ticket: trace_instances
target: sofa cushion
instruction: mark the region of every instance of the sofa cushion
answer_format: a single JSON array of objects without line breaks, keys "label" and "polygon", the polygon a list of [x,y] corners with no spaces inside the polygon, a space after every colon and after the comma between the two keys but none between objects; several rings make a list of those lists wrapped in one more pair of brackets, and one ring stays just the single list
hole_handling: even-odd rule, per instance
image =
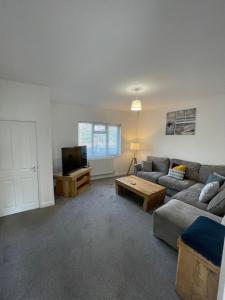
[{"label": "sofa cushion", "polygon": [[208,204],[199,202],[199,197],[204,186],[202,183],[197,183],[187,189],[184,190],[178,193],[173,196],[173,199],[176,199],[188,204],[196,207],[200,209],[207,210],[207,208]]},{"label": "sofa cushion", "polygon": [[142,171],[149,172],[153,171],[152,170],[152,161],[142,161]]},{"label": "sofa cushion", "polygon": [[190,205],[175,199],[172,199],[166,204],[155,210],[153,217],[154,217],[153,230],[155,236],[163,240],[173,247],[177,249],[177,240],[184,230],[189,226],[200,216],[204,216],[216,221],[219,223],[222,221],[222,218],[201,209],[199,209]]},{"label": "sofa cushion", "polygon": [[152,161],[152,171],[161,172],[166,174],[168,173],[169,165],[169,158],[160,157],[148,156],[147,159],[148,161]]},{"label": "sofa cushion", "polygon": [[225,188],[223,188],[209,203],[207,207],[207,210],[212,213],[219,215],[224,215],[225,213]]},{"label": "sofa cushion", "polygon": [[197,180],[203,183],[206,183],[207,179],[208,179],[209,175],[213,174],[215,172],[223,176],[225,176],[225,165],[201,165],[199,172],[199,180]]},{"label": "sofa cushion", "polygon": [[163,172],[149,172],[139,171],[138,173],[137,171],[137,176],[150,181],[156,183],[158,183],[158,179],[162,176],[166,174],[162,173]]},{"label": "sofa cushion", "polygon": [[184,178],[185,172],[183,171],[176,170],[173,168],[174,169],[169,169],[168,176],[179,180],[183,180]]},{"label": "sofa cushion", "polygon": [[159,178],[159,184],[160,184],[170,189],[177,190],[177,191],[181,191],[188,188],[189,187],[195,184],[196,182],[192,180],[188,179],[180,180],[173,178],[167,175],[166,175]]},{"label": "sofa cushion", "polygon": [[174,165],[185,165],[187,168],[185,174],[185,178],[190,179],[196,181],[198,181],[199,175],[200,163],[187,161],[178,159],[171,159],[170,163],[170,167],[172,167]]},{"label": "sofa cushion", "polygon": [[214,181],[209,183],[204,186],[199,197],[199,202],[206,203],[210,201],[217,193],[220,187],[220,185],[218,181]]},{"label": "sofa cushion", "polygon": [[216,173],[209,175],[209,176],[206,182],[206,185],[209,183],[213,182],[218,181],[220,186],[222,186],[224,184],[225,180],[225,178],[220,175],[214,175],[218,173]]}]

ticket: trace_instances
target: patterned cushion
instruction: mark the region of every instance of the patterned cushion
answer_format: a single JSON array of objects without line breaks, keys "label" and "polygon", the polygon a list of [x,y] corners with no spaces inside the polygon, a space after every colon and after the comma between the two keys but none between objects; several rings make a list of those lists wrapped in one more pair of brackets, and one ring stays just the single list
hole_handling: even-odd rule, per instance
[{"label": "patterned cushion", "polygon": [[169,171],[168,176],[174,178],[178,180],[183,180],[184,178],[185,172],[183,171],[176,170],[174,167],[173,169],[169,169]]},{"label": "patterned cushion", "polygon": [[187,169],[185,173],[185,178],[196,181],[198,181],[199,173],[200,165],[201,167],[200,163],[193,162],[177,159],[171,159],[170,166],[173,166],[175,164],[180,165],[184,165],[188,168]]},{"label": "patterned cushion", "polygon": [[187,168],[185,165],[179,165],[172,168],[175,170],[180,171],[181,171],[185,172]]}]

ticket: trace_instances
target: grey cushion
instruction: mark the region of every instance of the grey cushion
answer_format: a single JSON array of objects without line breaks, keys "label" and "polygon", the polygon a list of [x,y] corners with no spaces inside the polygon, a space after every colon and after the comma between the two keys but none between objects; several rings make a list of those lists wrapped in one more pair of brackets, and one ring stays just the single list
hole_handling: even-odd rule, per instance
[{"label": "grey cushion", "polygon": [[160,184],[170,189],[177,190],[177,191],[181,191],[188,188],[189,187],[195,184],[196,182],[192,180],[186,179],[182,180],[178,180],[174,178],[170,177],[167,175],[159,178],[159,184]]},{"label": "grey cushion", "polygon": [[135,164],[134,167],[134,173],[137,177],[137,172],[142,170],[142,164]]},{"label": "grey cushion", "polygon": [[193,162],[177,159],[171,159],[170,163],[170,167],[171,167],[174,165],[172,164],[183,165],[187,166],[187,169],[185,173],[185,178],[190,179],[196,181],[198,181],[199,175],[200,163]]},{"label": "grey cushion", "polygon": [[148,156],[147,159],[148,161],[152,161],[152,171],[161,172],[166,174],[168,173],[169,165],[169,158],[160,157]]},{"label": "grey cushion", "polygon": [[199,197],[199,202],[203,203],[207,203],[208,202],[215,196],[218,191],[220,187],[220,185],[218,181],[213,181],[215,182],[211,182],[205,185],[202,190]]},{"label": "grey cushion", "polygon": [[210,175],[209,174],[208,180],[207,178],[206,184],[217,181],[217,183],[218,181],[220,186],[221,186],[223,185],[225,181],[225,177],[223,177],[220,175],[214,175],[218,173],[214,173]]},{"label": "grey cushion", "polygon": [[207,179],[208,179],[209,175],[213,174],[215,172],[223,176],[225,176],[225,165],[201,165],[199,172],[199,180],[197,180],[203,183],[206,183]]},{"label": "grey cushion", "polygon": [[207,209],[210,212],[219,215],[224,215],[225,213],[225,188],[224,188],[209,202]]},{"label": "grey cushion", "polygon": [[152,170],[152,161],[143,161],[142,164],[142,171],[149,172],[153,171]]},{"label": "grey cushion", "polygon": [[196,207],[200,209],[207,210],[207,208],[208,204],[199,202],[199,197],[203,187],[205,186],[201,183],[196,183],[196,184],[174,195],[173,198]]},{"label": "grey cushion", "polygon": [[182,202],[178,200],[172,199],[166,204],[156,210],[155,211],[153,216],[154,218],[153,231],[155,236],[163,240],[173,247],[177,249],[177,239],[185,229],[189,226],[200,216],[204,216],[216,221],[220,223],[223,219],[210,213],[197,208],[190,205]]},{"label": "grey cushion", "polygon": [[158,179],[162,176],[166,174],[162,173],[163,172],[149,172],[139,171],[138,173],[137,171],[137,176],[150,181],[156,183],[158,183]]}]

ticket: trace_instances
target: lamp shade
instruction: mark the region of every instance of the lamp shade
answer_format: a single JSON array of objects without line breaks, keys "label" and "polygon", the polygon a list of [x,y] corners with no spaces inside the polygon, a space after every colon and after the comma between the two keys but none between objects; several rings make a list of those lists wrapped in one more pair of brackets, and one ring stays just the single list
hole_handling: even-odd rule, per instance
[{"label": "lamp shade", "polygon": [[131,143],[130,146],[130,150],[134,151],[138,151],[140,148],[140,144],[138,143]]},{"label": "lamp shade", "polygon": [[141,111],[142,109],[142,105],[141,100],[137,99],[135,100],[133,100],[131,106],[131,110],[134,111]]}]

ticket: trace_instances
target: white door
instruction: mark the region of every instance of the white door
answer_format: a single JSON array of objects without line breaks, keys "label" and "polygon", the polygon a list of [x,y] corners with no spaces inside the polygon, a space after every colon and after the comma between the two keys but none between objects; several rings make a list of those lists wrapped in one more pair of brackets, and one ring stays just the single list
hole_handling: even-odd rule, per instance
[{"label": "white door", "polygon": [[1,121],[0,122],[0,216],[2,216],[37,208],[39,207],[38,194],[37,160],[36,145],[36,128],[34,122]]}]

